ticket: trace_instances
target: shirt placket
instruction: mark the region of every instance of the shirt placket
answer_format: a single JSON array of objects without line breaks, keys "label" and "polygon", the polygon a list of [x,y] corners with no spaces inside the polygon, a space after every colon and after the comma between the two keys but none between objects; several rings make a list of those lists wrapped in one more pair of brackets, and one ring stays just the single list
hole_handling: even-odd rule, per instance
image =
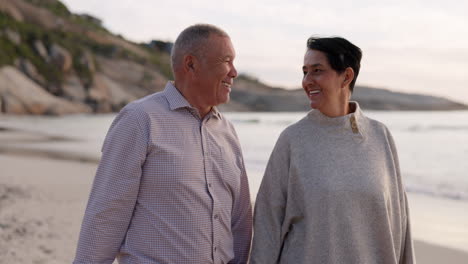
[{"label": "shirt placket", "polygon": [[211,161],[214,155],[219,155],[219,153],[216,153],[216,149],[211,148],[214,142],[211,142],[211,138],[209,134],[209,123],[210,117],[206,116],[201,122],[201,126],[200,130],[203,149],[204,164],[205,170],[205,176],[208,192],[213,200],[211,216],[212,214],[212,254],[214,263],[216,263],[219,258],[219,235],[217,231],[219,224],[219,206],[216,195],[215,188],[213,170],[211,167]]}]

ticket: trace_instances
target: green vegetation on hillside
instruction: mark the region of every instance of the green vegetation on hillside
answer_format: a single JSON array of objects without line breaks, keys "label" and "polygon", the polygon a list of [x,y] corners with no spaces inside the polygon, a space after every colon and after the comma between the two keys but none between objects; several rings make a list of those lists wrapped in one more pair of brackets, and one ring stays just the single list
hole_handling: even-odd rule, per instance
[{"label": "green vegetation on hillside", "polygon": [[0,38],[0,45],[1,49],[0,54],[0,66],[5,65],[9,65],[13,64],[16,52],[15,47],[15,45],[8,39],[5,36],[1,35]]},{"label": "green vegetation on hillside", "polygon": [[[142,58],[130,51],[118,46],[111,44],[101,44],[83,34],[78,34],[61,30],[46,30],[39,26],[34,24],[19,22],[14,19],[9,15],[0,11],[0,54],[0,66],[5,65],[13,65],[16,59],[26,59],[32,63],[36,68],[40,75],[44,77],[48,84],[53,86],[60,85],[64,79],[64,73],[54,64],[47,61],[40,55],[35,46],[40,41],[48,51],[53,44],[57,44],[66,49],[71,55],[73,59],[73,69],[86,87],[92,83],[93,75],[89,68],[83,61],[83,57],[86,52],[110,58],[119,58],[131,60],[146,65],[153,65],[160,70],[160,72],[168,78],[172,78],[172,73],[169,61],[169,56],[164,53],[150,49],[142,45],[142,47],[147,49],[150,56]],[[107,32],[100,24],[99,20],[87,15],[72,15],[65,6],[58,1],[36,0],[27,0],[30,2],[49,9],[58,15],[63,16],[72,17],[72,21],[76,22],[82,26],[85,25],[88,30],[92,29]],[[21,40],[20,44],[13,43],[6,35],[6,29],[16,33],[20,36]],[[99,70],[99,66],[94,62],[94,63]]]},{"label": "green vegetation on hillside", "polygon": [[151,64],[155,65],[164,76],[169,79],[173,79],[173,74],[172,69],[170,63],[170,55],[166,53],[153,49],[149,48],[146,44],[142,44],[141,47],[147,50],[150,55],[149,59],[148,59]]},{"label": "green vegetation on hillside", "polygon": [[64,17],[68,17],[72,14],[71,13],[65,5],[59,1],[55,0],[24,0],[36,6],[44,8],[50,11],[56,15],[59,16]]},{"label": "green vegetation on hillside", "polygon": [[109,32],[102,26],[102,22],[99,19],[87,14],[72,14],[69,10],[64,4],[59,1],[55,0],[24,0],[38,7],[44,8],[48,10],[57,16],[70,20],[70,21],[83,27],[90,30],[94,30],[98,32],[102,31],[103,32]]},{"label": "green vegetation on hillside", "polygon": [[6,33],[2,32],[3,33],[0,39],[1,46],[0,57],[0,65],[13,64],[16,59],[23,58],[28,60],[36,67],[38,71],[45,79],[53,84],[61,83],[63,77],[60,72],[51,64],[46,63],[40,56],[39,54],[34,51],[34,41],[44,39],[48,36],[43,30],[36,25],[18,22],[5,13],[0,12],[0,28],[14,32],[19,34],[21,40],[20,44],[13,43],[6,37]]}]

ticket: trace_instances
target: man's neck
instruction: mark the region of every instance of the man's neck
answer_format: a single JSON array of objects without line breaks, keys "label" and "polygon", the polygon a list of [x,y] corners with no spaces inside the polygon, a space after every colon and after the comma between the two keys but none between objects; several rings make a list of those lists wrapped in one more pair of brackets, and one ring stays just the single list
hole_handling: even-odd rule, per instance
[{"label": "man's neck", "polygon": [[202,104],[203,98],[194,93],[192,93],[192,90],[188,88],[188,86],[176,81],[174,81],[174,85],[176,88],[188,102],[191,106],[197,109],[199,114],[202,120],[211,110],[213,107]]}]

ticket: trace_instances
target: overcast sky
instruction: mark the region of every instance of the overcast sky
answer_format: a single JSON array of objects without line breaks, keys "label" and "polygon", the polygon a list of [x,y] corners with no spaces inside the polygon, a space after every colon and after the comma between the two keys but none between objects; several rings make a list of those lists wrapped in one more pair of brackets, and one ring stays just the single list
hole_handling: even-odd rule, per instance
[{"label": "overcast sky", "polygon": [[336,35],[344,37],[363,49],[363,59],[361,65],[361,72],[357,84],[366,85],[406,92],[413,92],[437,95],[468,103],[468,17],[465,12],[468,8],[468,1],[452,0],[439,1],[427,0],[406,0],[384,1],[356,0],[352,1],[256,0],[217,1],[213,0],[100,0],[62,0],[73,13],[87,13],[100,18],[108,29],[132,41],[145,42],[155,39],[174,41],[180,31],[191,24],[200,23],[209,23],[217,25],[226,30],[230,35],[237,53],[236,64],[238,71],[255,76],[267,84],[289,88],[300,88],[302,73],[301,69],[306,39],[312,35]]}]

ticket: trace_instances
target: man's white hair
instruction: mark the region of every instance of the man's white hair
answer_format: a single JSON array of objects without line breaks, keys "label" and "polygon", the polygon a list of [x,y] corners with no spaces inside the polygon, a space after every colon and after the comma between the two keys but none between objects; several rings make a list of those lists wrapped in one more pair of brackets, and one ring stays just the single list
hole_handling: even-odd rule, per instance
[{"label": "man's white hair", "polygon": [[206,42],[212,33],[224,37],[229,37],[229,35],[223,30],[213,25],[207,24],[196,24],[187,28],[180,33],[175,42],[171,52],[171,64],[174,75],[177,69],[177,68],[181,66],[185,55],[190,54],[197,56],[201,56],[203,51],[205,47]]}]

